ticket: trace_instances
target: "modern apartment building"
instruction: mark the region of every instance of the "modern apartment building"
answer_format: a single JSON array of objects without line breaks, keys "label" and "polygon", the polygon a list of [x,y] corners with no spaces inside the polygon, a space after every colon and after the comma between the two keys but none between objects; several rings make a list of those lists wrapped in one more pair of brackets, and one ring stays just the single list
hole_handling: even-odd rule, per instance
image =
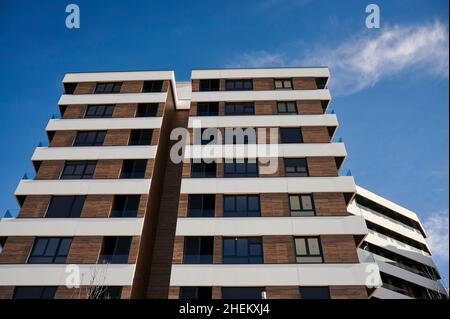
[{"label": "modern apartment building", "polygon": [[[397,251],[393,253],[429,266],[434,272],[430,285],[438,275],[429,253],[421,226],[415,233],[407,228],[398,230],[398,222],[387,223],[374,213],[361,213],[361,207],[373,202],[384,208],[380,213],[401,221],[405,211],[356,187],[353,177],[340,175],[339,171],[347,155],[344,144],[332,141],[338,126],[336,115],[327,113],[331,98],[327,87],[329,72],[327,68],[269,68],[247,69],[193,70],[190,82],[176,82],[173,71],[67,73],[63,80],[64,93],[59,100],[60,118],[50,120],[46,128],[49,144],[36,149],[32,157],[35,178],[21,180],[15,193],[20,209],[18,217],[1,219],[0,227],[0,298],[243,298],[297,298],[366,299],[398,296],[387,291],[391,276],[411,281],[412,272],[370,256],[364,249],[378,255],[379,250],[393,251],[373,234],[381,227],[395,240],[402,236],[416,242],[407,244],[424,251],[421,258]],[[421,225],[415,214],[407,213],[412,225]],[[80,288],[68,288],[79,280]]]},{"label": "modern apartment building", "polygon": [[409,210],[379,196],[357,185],[357,194],[349,206],[349,213],[365,217],[369,233],[358,250],[361,260],[375,260],[379,267],[383,285],[373,293],[372,298],[387,299],[409,299],[413,298],[424,299],[442,299],[447,298],[447,292],[439,281],[440,277],[438,270],[431,257],[431,250],[426,241],[426,232],[416,214]]}]

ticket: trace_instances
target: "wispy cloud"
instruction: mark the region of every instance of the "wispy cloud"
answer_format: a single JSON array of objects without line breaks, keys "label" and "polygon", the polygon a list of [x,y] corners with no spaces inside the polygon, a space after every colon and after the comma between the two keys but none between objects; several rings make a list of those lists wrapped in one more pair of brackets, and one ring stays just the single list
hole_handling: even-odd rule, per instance
[{"label": "wispy cloud", "polygon": [[435,212],[425,219],[424,224],[425,229],[427,232],[428,236],[427,240],[432,250],[434,256],[439,259],[448,262],[449,260],[449,213],[448,209],[443,211]]},{"label": "wispy cloud", "polygon": [[449,35],[448,28],[442,23],[438,21],[429,24],[417,26],[384,26],[380,31],[366,31],[334,47],[312,44],[314,50],[297,54],[300,50],[296,49],[289,53],[264,51],[245,53],[238,57],[229,65],[238,66],[261,67],[268,66],[319,66],[324,65],[329,66],[332,74],[331,84],[334,94],[341,95],[350,94],[372,86],[383,79],[400,74],[408,70],[418,71],[424,74],[441,77],[449,77]]}]

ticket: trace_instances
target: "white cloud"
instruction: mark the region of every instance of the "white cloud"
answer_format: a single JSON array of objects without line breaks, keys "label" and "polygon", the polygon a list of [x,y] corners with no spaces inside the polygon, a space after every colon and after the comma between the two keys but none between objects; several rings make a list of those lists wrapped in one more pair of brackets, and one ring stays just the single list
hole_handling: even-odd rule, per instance
[{"label": "white cloud", "polygon": [[448,209],[443,211],[433,213],[425,219],[424,224],[425,229],[428,235],[427,241],[431,247],[434,256],[439,259],[448,262],[449,258],[449,213]]},{"label": "white cloud", "polygon": [[332,75],[330,84],[335,95],[347,95],[372,86],[384,78],[394,76],[408,70],[412,70],[433,76],[448,77],[449,73],[449,53],[448,28],[440,22],[435,22],[431,24],[416,26],[385,26],[376,31],[370,30],[334,47],[326,47],[322,45],[312,46],[314,50],[302,54],[297,48],[290,53],[285,53],[262,51],[242,54],[232,65],[237,66],[261,67],[268,66],[329,66]]}]

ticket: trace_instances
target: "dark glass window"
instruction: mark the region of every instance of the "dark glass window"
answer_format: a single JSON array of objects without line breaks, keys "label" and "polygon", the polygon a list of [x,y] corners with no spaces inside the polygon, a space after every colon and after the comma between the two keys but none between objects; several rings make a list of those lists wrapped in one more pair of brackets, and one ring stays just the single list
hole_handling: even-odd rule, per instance
[{"label": "dark glass window", "polygon": [[224,166],[224,177],[258,177],[258,170],[257,161],[252,162],[247,159],[243,160],[237,160],[239,161],[234,160],[232,161],[233,162],[225,161]]},{"label": "dark glass window", "polygon": [[297,114],[297,107],[295,102],[278,102],[277,105],[278,113],[281,114]]},{"label": "dark glass window", "polygon": [[256,129],[252,128],[225,128],[225,144],[256,144]]},{"label": "dark glass window", "polygon": [[223,217],[255,217],[260,216],[260,200],[259,195],[225,195],[223,201]]},{"label": "dark glass window", "polygon": [[199,81],[199,90],[202,91],[219,91],[220,85],[220,80],[218,79],[205,79]]},{"label": "dark glass window", "polygon": [[96,161],[66,161],[63,171],[61,175],[60,179],[92,179],[95,169],[96,165]]},{"label": "dark glass window", "polygon": [[239,237],[235,238],[223,238],[223,264],[259,264],[263,263],[263,255],[262,242],[261,238],[257,237],[252,237],[248,238],[243,237]]},{"label": "dark glass window", "polygon": [[72,239],[70,238],[36,238],[32,250],[27,262],[29,264],[64,264],[66,260],[70,247]]},{"label": "dark glass window", "polygon": [[276,90],[289,89],[293,89],[292,80],[290,79],[275,79],[274,82],[274,86]]},{"label": "dark glass window", "polygon": [[74,94],[74,92],[77,86],[77,83],[64,83],[64,94]]},{"label": "dark glass window", "polygon": [[288,159],[284,159],[285,172],[285,176],[289,176],[304,177],[308,176],[307,162],[305,158],[299,159],[290,158]]},{"label": "dark glass window", "polygon": [[136,115],[136,117],[156,117],[158,109],[158,103],[145,103],[143,104],[138,104]]},{"label": "dark glass window", "polygon": [[303,141],[301,131],[299,128],[280,128],[281,143],[303,143]]},{"label": "dark glass window", "polygon": [[212,287],[181,287],[180,290],[180,299],[187,299],[204,300],[208,300],[212,299]]},{"label": "dark glass window", "polygon": [[95,90],[95,94],[117,93],[120,93],[121,88],[122,84],[121,82],[117,82],[113,83],[97,83],[96,89]]},{"label": "dark glass window", "polygon": [[132,237],[126,237],[104,237],[101,255],[100,256],[99,263],[120,264],[128,264],[128,258],[131,245]]},{"label": "dark glass window", "polygon": [[226,287],[222,288],[221,289],[222,299],[263,299],[264,288],[248,287]]},{"label": "dark glass window", "polygon": [[104,287],[99,287],[99,291],[94,291],[90,297],[89,295],[89,299],[120,299],[121,297],[122,291],[122,287],[120,286],[108,286]]},{"label": "dark glass window", "polygon": [[216,162],[206,163],[202,161],[201,163],[191,163],[191,177],[194,178],[211,178],[216,177]]},{"label": "dark glass window", "polygon": [[19,286],[14,289],[14,291],[12,299],[53,299],[55,295],[57,287],[45,286]]},{"label": "dark glass window", "polygon": [[[214,145],[212,144],[217,144],[217,141],[219,132],[217,128],[202,128],[201,131],[201,145],[205,145],[209,144]],[[215,140],[214,142],[212,141]]]},{"label": "dark glass window", "polygon": [[3,237],[5,236],[1,237],[0,238],[0,254],[1,254],[5,246],[7,239],[7,237]]},{"label": "dark glass window", "polygon": [[84,118],[108,118],[112,117],[115,105],[88,105],[85,114]]},{"label": "dark glass window", "polygon": [[295,238],[296,262],[299,263],[323,263],[322,251],[319,237],[302,237],[300,238]]},{"label": "dark glass window", "polygon": [[253,90],[253,83],[252,79],[241,79],[237,80],[226,80],[225,85],[225,89],[228,91],[234,91],[249,90]]},{"label": "dark glass window", "polygon": [[314,206],[313,201],[312,195],[308,194],[304,194],[300,195],[289,195],[289,203],[291,216],[314,216],[315,214]]},{"label": "dark glass window", "polygon": [[316,78],[315,80],[317,89],[325,89],[327,84],[327,80],[329,80],[325,77],[320,77],[322,78]]},{"label": "dark glass window", "polygon": [[219,103],[217,102],[200,102],[198,103],[197,104],[197,116],[218,116],[219,112],[218,111],[219,107]]},{"label": "dark glass window", "polygon": [[151,143],[153,130],[151,129],[137,129],[135,130],[131,130],[130,138],[129,141],[128,145],[150,145]]},{"label": "dark glass window", "polygon": [[188,217],[215,217],[215,194],[190,194],[188,197],[188,209],[187,213]]},{"label": "dark glass window", "polygon": [[330,299],[330,295],[329,288],[327,287],[300,287],[300,298],[303,299]]},{"label": "dark glass window", "polygon": [[138,213],[139,206],[140,200],[140,195],[115,195],[111,213],[109,217],[136,217]]},{"label": "dark glass window", "polygon": [[163,85],[163,81],[159,80],[155,81],[144,81],[143,91],[144,93],[157,92],[161,92],[162,90]]},{"label": "dark glass window", "polygon": [[121,177],[119,178],[127,179],[131,179],[144,178],[147,164],[147,160],[145,159],[140,159],[138,160],[125,160],[124,159],[121,173]]},{"label": "dark glass window", "polygon": [[225,115],[254,115],[255,111],[254,104],[250,102],[242,102],[238,103],[226,103],[225,106]]},{"label": "dark glass window", "polygon": [[212,264],[213,260],[214,237],[185,237],[184,241],[183,262],[185,264]]},{"label": "dark glass window", "polygon": [[102,146],[106,135],[106,131],[78,131],[73,146]]},{"label": "dark glass window", "polygon": [[48,218],[76,218],[80,217],[84,204],[85,200],[85,196],[52,196],[45,217]]}]

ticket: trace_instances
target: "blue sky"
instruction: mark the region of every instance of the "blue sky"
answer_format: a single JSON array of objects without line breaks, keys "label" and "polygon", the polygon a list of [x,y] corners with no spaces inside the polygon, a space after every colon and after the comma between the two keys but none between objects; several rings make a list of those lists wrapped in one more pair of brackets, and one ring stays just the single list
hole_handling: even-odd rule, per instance
[{"label": "blue sky", "polygon": [[[0,14],[0,123],[4,138],[0,140],[0,149],[4,150],[0,159],[0,211],[17,207],[13,194],[21,175],[32,170],[30,158],[39,141],[46,139],[44,129],[50,116],[57,111],[57,101],[62,91],[60,82],[65,72],[78,71],[174,69],[178,80],[188,80],[191,69],[237,66],[289,66],[328,65],[332,71],[331,92],[333,99],[331,106],[337,113],[340,125],[337,135],[344,139],[349,155],[344,169],[351,169],[357,183],[418,213],[429,231],[437,261],[443,273],[448,273],[449,142],[448,18],[448,0],[376,1],[381,10],[381,28],[368,30],[365,26],[365,6],[371,2],[351,0],[343,1],[310,0],[208,1],[29,1],[26,5],[18,1],[2,0]],[[65,6],[70,3],[78,4],[81,11],[81,29],[70,30],[65,27]]]}]

